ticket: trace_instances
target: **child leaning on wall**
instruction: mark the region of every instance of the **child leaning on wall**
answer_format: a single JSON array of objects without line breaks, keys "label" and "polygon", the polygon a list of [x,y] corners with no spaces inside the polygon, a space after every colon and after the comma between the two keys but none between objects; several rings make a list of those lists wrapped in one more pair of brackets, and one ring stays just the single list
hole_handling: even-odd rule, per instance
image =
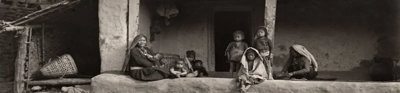
[{"label": "child leaning on wall", "polygon": [[199,77],[208,76],[208,74],[206,70],[203,66],[203,62],[200,60],[196,60],[196,52],[193,50],[190,50],[186,51],[186,57],[184,58],[185,62],[186,65],[189,70],[189,74],[186,76],[191,77]]},{"label": "child leaning on wall", "polygon": [[268,71],[269,77],[267,79],[271,80],[273,79],[272,74],[272,61],[271,63],[272,55],[272,46],[273,48],[272,42],[268,37],[269,34],[266,28],[267,27],[259,27],[257,30],[257,32],[254,39],[253,44],[252,46],[256,48],[259,51],[265,62],[265,64],[269,72]]},{"label": "child leaning on wall", "polygon": [[234,41],[230,42],[226,49],[225,54],[227,57],[228,61],[230,64],[230,72],[237,72],[239,70],[240,66],[240,61],[244,51],[248,46],[246,42],[243,41],[244,37],[245,37],[244,32],[240,30],[236,30],[233,34],[233,37]]}]

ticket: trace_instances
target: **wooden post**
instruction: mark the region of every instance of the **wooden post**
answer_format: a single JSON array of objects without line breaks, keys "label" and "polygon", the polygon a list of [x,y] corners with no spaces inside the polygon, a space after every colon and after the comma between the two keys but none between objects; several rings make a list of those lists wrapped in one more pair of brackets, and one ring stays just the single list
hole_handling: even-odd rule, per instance
[{"label": "wooden post", "polygon": [[27,58],[27,53],[28,53],[27,49],[27,45],[26,45],[28,41],[29,33],[30,28],[26,28],[20,32],[21,32],[19,36],[18,46],[19,44],[17,56],[15,62],[15,73],[14,93],[20,93],[24,92],[25,87],[25,76],[24,78],[25,70],[25,65]]},{"label": "wooden post", "polygon": [[[274,45],[275,26],[276,10],[276,6],[277,0],[265,0],[265,4],[264,21],[264,26],[268,27],[267,28],[267,30],[269,34],[268,38],[271,39],[272,43],[272,45]],[[271,62],[271,66],[272,66],[273,60],[273,56],[275,55],[271,55],[272,57],[270,61]],[[274,69],[270,68],[269,69],[270,73],[274,72],[272,70]],[[270,46],[273,47],[274,47],[274,46]],[[273,52],[272,50],[271,52]]]},{"label": "wooden post", "polygon": [[264,20],[264,24],[267,28],[267,29],[270,34],[268,37],[272,40],[274,41],[275,27],[276,10],[276,4],[277,0],[265,0],[265,5]]}]

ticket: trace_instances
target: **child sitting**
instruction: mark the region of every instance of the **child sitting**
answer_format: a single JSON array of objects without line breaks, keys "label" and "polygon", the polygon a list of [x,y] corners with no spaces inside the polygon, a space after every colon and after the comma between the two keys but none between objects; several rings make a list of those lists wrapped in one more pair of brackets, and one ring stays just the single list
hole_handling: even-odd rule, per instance
[{"label": "child sitting", "polygon": [[269,74],[267,73],[269,72],[265,65],[266,65],[260,53],[255,48],[249,47],[251,48],[247,48],[244,53],[245,55],[242,56],[240,63],[241,63],[241,67],[238,73],[238,82],[241,92],[246,92],[247,89],[252,85],[258,84],[264,82],[262,81],[266,80]]},{"label": "child sitting", "polygon": [[195,60],[193,64],[194,64],[193,67],[193,71],[198,73],[197,77],[201,77],[208,76],[208,74],[205,68],[206,67],[203,67],[202,63],[204,63],[200,60]]},{"label": "child sitting", "polygon": [[[196,55],[195,51],[191,50],[190,50],[186,52],[185,63],[188,64],[187,66],[189,70],[189,75],[188,73],[187,77],[199,77],[203,76],[207,74],[208,75],[205,69],[202,65],[202,61],[200,60],[196,60]],[[199,64],[195,67],[192,65],[196,65],[196,62],[200,62],[200,64]],[[204,75],[200,75],[201,72]],[[201,70],[202,69],[204,70]]]},{"label": "child sitting", "polygon": [[171,75],[172,74],[174,75],[172,77],[176,78],[185,77],[187,77],[185,76],[189,73],[188,72],[184,67],[184,61],[180,60],[176,61],[176,63],[174,67],[170,68]]},{"label": "child sitting", "polygon": [[238,30],[233,33],[233,35],[234,41],[230,42],[226,49],[225,54],[227,57],[230,64],[230,72],[236,72],[240,67],[240,59],[243,54],[243,51],[248,47],[247,43],[243,41],[244,37],[244,32]]}]

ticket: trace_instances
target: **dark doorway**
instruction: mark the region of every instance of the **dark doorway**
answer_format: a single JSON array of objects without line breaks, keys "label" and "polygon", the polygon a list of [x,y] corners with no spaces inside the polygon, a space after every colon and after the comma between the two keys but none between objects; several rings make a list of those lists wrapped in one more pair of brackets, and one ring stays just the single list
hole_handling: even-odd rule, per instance
[{"label": "dark doorway", "polygon": [[229,68],[229,63],[227,62],[227,58],[225,55],[225,50],[228,44],[233,41],[233,32],[236,30],[242,30],[245,34],[245,40],[250,46],[251,36],[250,38],[251,34],[250,32],[251,28],[251,12],[245,11],[223,11],[219,12],[216,12],[214,16],[214,27],[215,55],[215,71],[222,72],[228,72],[230,67]]}]

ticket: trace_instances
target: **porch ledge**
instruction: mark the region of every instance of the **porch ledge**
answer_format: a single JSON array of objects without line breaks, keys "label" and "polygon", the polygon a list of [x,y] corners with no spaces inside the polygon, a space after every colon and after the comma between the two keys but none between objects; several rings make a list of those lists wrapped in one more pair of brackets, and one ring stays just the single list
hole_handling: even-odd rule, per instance
[{"label": "porch ledge", "polygon": [[[138,81],[133,79],[128,76],[124,75],[112,74],[102,74],[92,78],[91,85],[94,93],[238,93],[234,79],[226,78],[187,78],[171,79],[167,79],[156,81],[148,82]],[[258,93],[400,93],[400,82],[355,82],[321,81],[295,81],[277,80],[272,81],[267,81],[261,84],[256,85],[251,87],[248,91]]]}]

